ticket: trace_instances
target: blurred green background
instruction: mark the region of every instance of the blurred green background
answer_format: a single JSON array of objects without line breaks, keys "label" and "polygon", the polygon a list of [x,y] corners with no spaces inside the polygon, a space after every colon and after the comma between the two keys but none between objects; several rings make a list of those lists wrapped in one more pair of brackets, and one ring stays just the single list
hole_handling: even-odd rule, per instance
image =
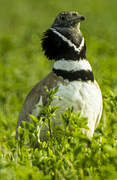
[{"label": "blurred green background", "polygon": [[[0,177],[2,171],[2,179],[15,179],[17,172],[20,179],[26,175],[27,179],[30,179],[30,172],[35,176],[37,169],[34,172],[34,167],[28,168],[31,166],[21,164],[22,160],[18,164],[15,152],[15,142],[14,140],[16,123],[20,109],[27,94],[31,88],[51,71],[53,62],[49,62],[43,54],[41,47],[41,40],[43,32],[51,25],[56,15],[61,11],[77,11],[86,17],[86,21],[81,24],[81,29],[86,41],[87,47],[87,58],[91,64],[94,72],[95,77],[99,84],[100,85],[105,103],[104,107],[106,107],[104,113],[102,120],[102,129],[107,129],[107,136],[103,141],[107,141],[107,144],[111,143],[116,146],[116,116],[117,92],[117,19],[117,0],[0,0],[0,172]],[[103,168],[112,174],[112,168],[116,170],[116,156],[113,156],[112,162],[112,166],[106,166],[108,163],[103,167],[99,167],[99,172],[103,172]],[[111,162],[111,156],[109,161],[108,158],[111,153],[110,149],[108,154],[103,151],[100,157],[104,155],[108,157],[106,161]],[[112,134],[108,137],[108,133]],[[116,147],[114,153],[116,154]],[[115,137],[113,139],[111,135]],[[107,95],[111,92],[109,96]],[[113,131],[114,127],[115,131]]]},{"label": "blurred green background", "polygon": [[52,23],[56,15],[61,11],[69,11],[73,10],[78,12],[86,17],[86,21],[81,24],[81,29],[86,41],[87,45],[87,58],[91,64],[93,68],[96,79],[99,83],[101,87],[104,96],[106,94],[106,90],[108,89],[116,93],[117,91],[117,70],[116,72],[117,64],[117,42],[116,44],[117,36],[117,0],[57,0],[0,0],[0,133],[1,141],[5,141],[7,139],[11,136],[15,134],[15,128],[18,115],[23,102],[25,97],[29,90],[51,70],[53,62],[49,62],[43,54],[41,47],[41,40],[42,34]]}]

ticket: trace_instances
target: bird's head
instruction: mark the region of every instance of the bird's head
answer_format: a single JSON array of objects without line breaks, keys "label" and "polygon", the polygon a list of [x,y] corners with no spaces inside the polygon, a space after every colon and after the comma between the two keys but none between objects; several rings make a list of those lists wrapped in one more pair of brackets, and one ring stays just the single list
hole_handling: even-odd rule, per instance
[{"label": "bird's head", "polygon": [[48,58],[48,59],[52,60],[50,59],[58,60],[63,58],[64,59],[72,59],[77,60],[75,59],[85,58],[86,45],[85,45],[83,36],[82,35],[79,28],[80,28],[80,22],[84,20],[85,20],[84,16],[79,15],[79,13],[69,11],[71,12],[62,12],[58,14],[50,28],[43,34],[42,43],[42,47],[45,54]]},{"label": "bird's head", "polygon": [[84,18],[86,17],[79,15],[79,13],[72,11],[74,12],[62,12],[58,14],[53,23],[51,27],[54,28],[73,28],[79,26],[80,22],[86,19]]}]

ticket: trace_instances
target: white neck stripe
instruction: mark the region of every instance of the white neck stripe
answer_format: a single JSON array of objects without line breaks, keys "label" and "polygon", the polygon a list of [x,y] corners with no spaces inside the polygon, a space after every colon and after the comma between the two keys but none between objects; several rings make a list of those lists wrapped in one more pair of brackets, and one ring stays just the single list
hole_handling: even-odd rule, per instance
[{"label": "white neck stripe", "polygon": [[58,70],[59,68],[59,70],[74,71],[87,70],[92,71],[92,69],[89,62],[85,59],[79,60],[78,61],[68,60],[61,59],[61,60],[56,61],[54,64],[53,68]]},{"label": "white neck stripe", "polygon": [[49,28],[60,37],[66,42],[68,43],[70,47],[74,47],[75,51],[77,51],[79,54],[81,50],[84,45],[84,39],[83,37],[79,47],[77,48],[75,44],[74,44],[68,39],[60,33],[57,31],[55,31],[57,30],[53,28]]}]

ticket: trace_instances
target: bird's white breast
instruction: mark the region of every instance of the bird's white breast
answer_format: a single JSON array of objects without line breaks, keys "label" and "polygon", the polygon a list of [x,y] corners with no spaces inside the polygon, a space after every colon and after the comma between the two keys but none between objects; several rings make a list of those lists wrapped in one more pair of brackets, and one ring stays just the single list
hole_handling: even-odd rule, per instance
[{"label": "bird's white breast", "polygon": [[[90,137],[92,137],[94,132],[95,126],[96,128],[100,120],[102,112],[102,98],[100,89],[97,83],[90,80],[84,81],[80,80],[74,81],[65,80],[65,79],[62,81],[58,81],[58,87],[59,87],[57,92],[56,95],[57,96],[61,97],[61,100],[54,99],[56,100],[53,101],[53,105],[58,106],[59,106],[59,110],[57,111],[57,115],[55,120],[55,124],[60,124],[60,117],[59,119],[60,114],[64,112],[68,107],[73,107],[75,113],[81,112],[81,115],[88,118],[88,124],[89,130],[85,133]],[[92,71],[92,69],[89,63],[86,59],[84,59],[77,61],[67,60],[61,59],[63,60],[56,61],[54,64],[54,68],[57,69],[69,72],[71,71],[74,72],[82,70],[87,71]],[[44,97],[40,97],[40,100],[33,111],[33,113],[36,117],[38,115],[40,111],[40,106],[39,108],[40,103],[42,106],[42,98]]]},{"label": "bird's white breast", "polygon": [[67,85],[63,85],[62,83],[58,82],[58,86],[59,88],[57,93],[56,94],[56,95],[61,97],[61,99],[60,101],[54,100],[53,104],[58,105],[60,108],[59,113],[63,112],[66,108],[74,106],[74,112],[79,113],[77,112],[81,112],[81,115],[88,118],[88,128],[89,126],[88,136],[93,136],[94,128],[95,130],[96,123],[100,117],[100,114],[102,110],[102,99],[100,90],[96,83],[94,83],[90,81],[85,82],[81,81],[71,81],[73,82],[68,82]]}]

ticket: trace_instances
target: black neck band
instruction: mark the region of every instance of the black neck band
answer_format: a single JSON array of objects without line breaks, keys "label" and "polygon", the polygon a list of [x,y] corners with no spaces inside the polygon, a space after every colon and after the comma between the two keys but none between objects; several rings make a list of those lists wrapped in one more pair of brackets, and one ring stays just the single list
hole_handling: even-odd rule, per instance
[{"label": "black neck band", "polygon": [[56,69],[53,68],[53,72],[58,76],[62,76],[64,80],[65,79],[69,79],[67,80],[71,81],[79,80],[84,81],[88,81],[89,80],[93,82],[94,80],[94,76],[92,71],[89,70],[85,71],[87,70],[72,71],[68,71],[64,70]]}]

